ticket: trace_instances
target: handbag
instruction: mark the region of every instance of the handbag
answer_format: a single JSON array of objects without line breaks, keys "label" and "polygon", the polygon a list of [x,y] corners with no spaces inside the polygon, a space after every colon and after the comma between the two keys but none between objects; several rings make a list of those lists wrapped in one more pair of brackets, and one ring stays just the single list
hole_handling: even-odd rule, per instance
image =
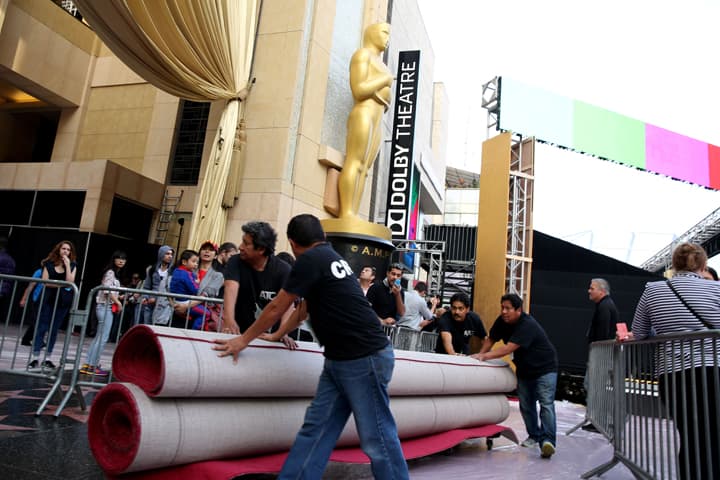
[{"label": "handbag", "polygon": [[705,320],[689,305],[684,298],[680,296],[680,295],[672,284],[669,279],[666,281],[669,287],[675,295],[692,314],[709,329],[714,331],[715,327],[711,324]]}]

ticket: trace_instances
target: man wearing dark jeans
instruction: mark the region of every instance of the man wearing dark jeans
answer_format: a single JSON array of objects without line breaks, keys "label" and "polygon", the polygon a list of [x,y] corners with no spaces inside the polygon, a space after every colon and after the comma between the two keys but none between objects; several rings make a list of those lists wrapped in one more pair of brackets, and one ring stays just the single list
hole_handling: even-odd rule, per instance
[{"label": "man wearing dark jeans", "polygon": [[[533,317],[522,311],[522,300],[517,294],[506,294],[501,297],[501,315],[496,320],[479,353],[471,356],[483,361],[490,359],[503,357],[512,353],[517,372],[519,404],[522,417],[529,437],[521,444],[526,447],[540,445],[542,458],[549,458],[555,453],[556,443],[556,416],[554,403],[557,381],[558,360],[556,351],[542,328]],[[492,346],[500,339],[506,344],[491,351]],[[538,425],[537,403],[541,405]]]},{"label": "man wearing dark jeans", "polygon": [[[391,379],[394,365],[394,353],[374,311],[370,307],[350,266],[325,240],[325,235],[319,220],[312,215],[302,214],[293,218],[288,225],[287,233],[296,261],[284,286],[262,312],[258,319],[242,334],[229,340],[216,340],[214,349],[220,351],[220,357],[232,355],[236,363],[241,350],[277,321],[296,299],[304,298],[298,310],[308,312],[313,329],[324,350],[325,362],[314,399],[306,412],[304,421],[278,479],[321,478],[329,457],[351,413],[354,418],[363,452],[370,458],[373,475],[377,479],[408,479],[407,465],[403,456],[395,422],[389,407],[388,385]],[[300,322],[306,315],[296,315]],[[294,328],[287,322],[284,328]]]}]

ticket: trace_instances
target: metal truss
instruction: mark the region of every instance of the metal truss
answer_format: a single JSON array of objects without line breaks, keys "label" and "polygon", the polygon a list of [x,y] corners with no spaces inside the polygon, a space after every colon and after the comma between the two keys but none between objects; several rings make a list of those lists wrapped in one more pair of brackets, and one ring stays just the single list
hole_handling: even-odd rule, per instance
[{"label": "metal truss", "polygon": [[668,269],[671,265],[672,252],[675,246],[680,243],[687,242],[697,243],[702,245],[712,239],[720,233],[720,208],[713,212],[661,250],[641,265],[641,268],[654,273]]},{"label": "metal truss", "polygon": [[499,77],[494,77],[492,80],[482,85],[482,94],[481,107],[487,109],[487,123],[486,127],[488,132],[488,138],[490,137],[489,133],[491,129],[497,130],[499,127]]},{"label": "metal truss", "polygon": [[[525,139],[519,134],[513,132],[511,142],[510,179],[508,206],[508,230],[507,235],[505,287],[507,292],[518,293],[526,303],[525,307],[529,308],[530,279],[532,260],[532,218],[534,182],[534,149],[535,139],[531,137]],[[500,91],[501,81],[499,77],[496,77],[482,85],[482,107],[487,109],[487,126],[486,137],[490,138],[499,133],[500,101]]]},{"label": "metal truss", "polygon": [[421,255],[421,261],[426,260],[428,264],[428,294],[438,294],[442,291],[443,285],[443,265],[445,249],[445,241],[416,240],[406,239],[393,241],[395,248],[395,252],[402,253],[415,253]]},{"label": "metal truss", "polygon": [[508,216],[508,230],[506,256],[506,291],[518,294],[524,299],[529,298],[530,287],[529,282],[532,260],[532,219],[534,179],[534,138],[524,139],[518,135],[514,135],[512,140],[510,168]]}]

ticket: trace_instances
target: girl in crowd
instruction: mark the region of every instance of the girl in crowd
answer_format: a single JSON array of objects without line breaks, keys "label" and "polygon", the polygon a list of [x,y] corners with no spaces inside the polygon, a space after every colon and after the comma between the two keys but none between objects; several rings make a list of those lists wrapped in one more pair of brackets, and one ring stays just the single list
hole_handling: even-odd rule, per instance
[{"label": "girl in crowd", "polygon": [[[32,356],[28,368],[37,368],[44,337],[50,331],[45,358],[41,367],[53,370],[57,367],[48,358],[52,355],[58,331],[65,317],[72,306],[73,290],[69,287],[64,287],[49,283],[45,287],[42,304],[40,310],[37,329],[33,345]],[[41,278],[45,280],[60,280],[68,282],[74,282],[77,268],[75,246],[69,241],[61,241],[51,251],[46,259],[42,261],[43,268]]]},{"label": "girl in crowd", "polygon": [[[102,352],[108,340],[113,324],[114,314],[121,311],[123,306],[118,291],[100,290],[96,297],[96,314],[98,321],[97,332],[89,348],[85,364],[81,367],[80,372],[88,375],[107,376],[108,372],[102,369],[99,363]],[[101,284],[107,287],[116,288],[121,286],[119,278],[127,260],[127,255],[121,251],[116,251],[105,268]]]}]

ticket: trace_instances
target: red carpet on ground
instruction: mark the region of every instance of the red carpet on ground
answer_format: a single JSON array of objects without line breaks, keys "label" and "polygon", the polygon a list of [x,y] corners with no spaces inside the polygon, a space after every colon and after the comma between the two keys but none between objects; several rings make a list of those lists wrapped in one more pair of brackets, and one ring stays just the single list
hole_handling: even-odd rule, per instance
[{"label": "red carpet on ground", "polygon": [[[191,478],[195,480],[206,480],[231,479],[241,475],[279,472],[288,453],[275,454],[236,459],[204,461],[191,464],[140,472],[111,478],[117,479],[150,480],[174,480],[178,478]],[[469,438],[486,438],[500,434],[517,442],[514,433],[511,429],[500,425],[486,425],[481,427],[453,430],[437,434],[401,441],[405,458],[409,460],[426,456],[446,450]],[[344,448],[333,451],[330,460],[336,462],[365,464],[369,463],[369,459],[360,448]]]}]

